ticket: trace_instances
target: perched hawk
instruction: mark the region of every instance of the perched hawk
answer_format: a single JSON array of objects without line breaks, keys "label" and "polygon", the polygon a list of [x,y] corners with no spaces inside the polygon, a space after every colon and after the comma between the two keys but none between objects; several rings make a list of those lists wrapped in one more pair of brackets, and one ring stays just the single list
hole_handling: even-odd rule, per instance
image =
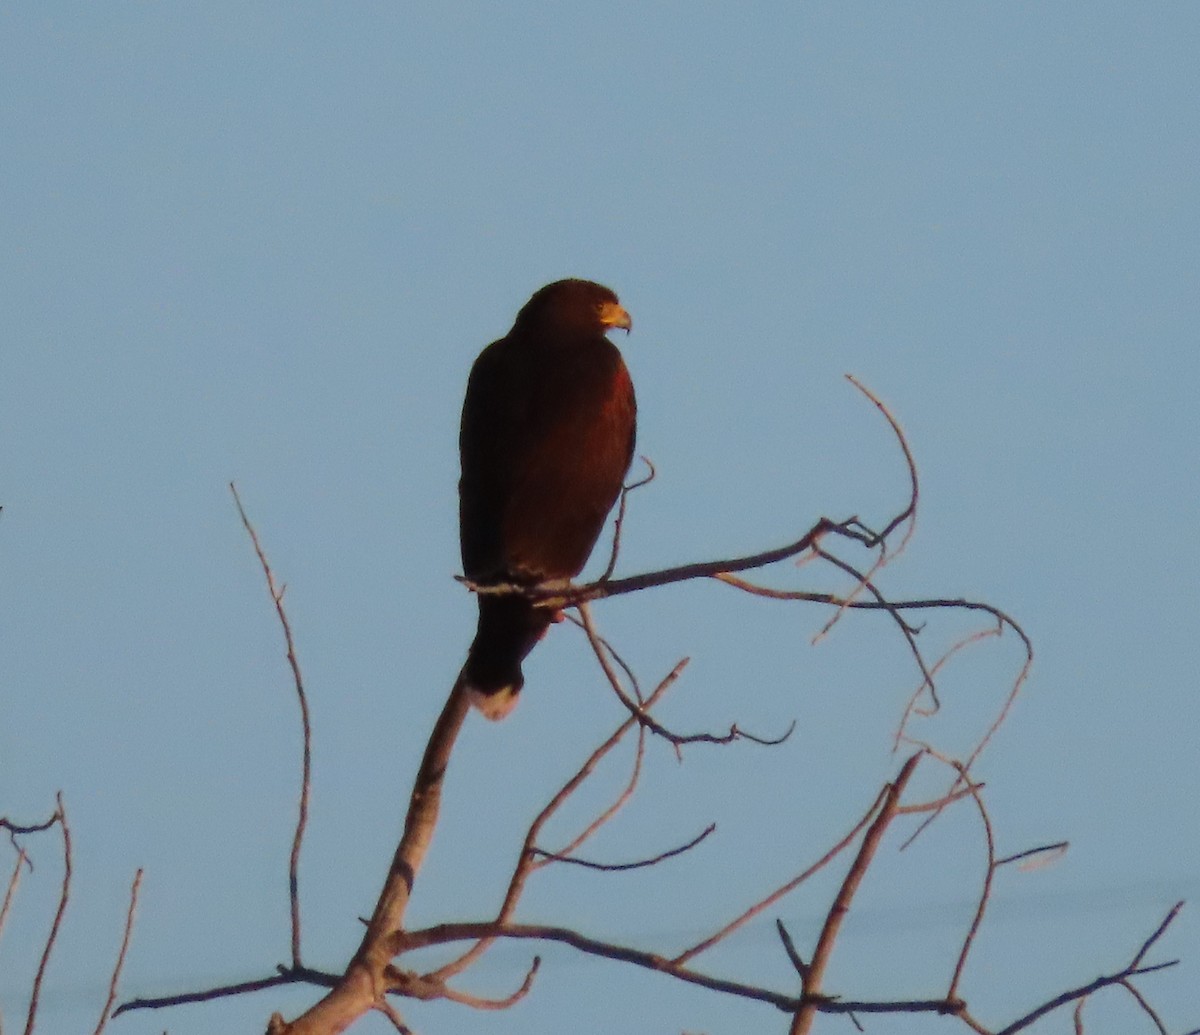
[{"label": "perched hawk", "polygon": [[[610,328],[632,329],[631,319],[612,291],[591,281],[567,278],[539,289],[519,312],[509,334],[484,348],[471,369],[461,420],[460,540],[465,577],[482,586],[500,583],[525,585],[568,580],[580,573],[621,490],[635,448],[636,406],[632,384],[619,350],[605,336]],[[462,675],[472,702],[490,719],[501,719],[512,710],[523,683],[521,663],[555,618],[519,594],[479,594],[479,623]]]}]

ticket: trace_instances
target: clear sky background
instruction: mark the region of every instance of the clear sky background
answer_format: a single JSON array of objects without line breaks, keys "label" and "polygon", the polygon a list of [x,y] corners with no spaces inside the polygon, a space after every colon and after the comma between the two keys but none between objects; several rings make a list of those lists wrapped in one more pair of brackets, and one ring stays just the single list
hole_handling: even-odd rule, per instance
[{"label": "clear sky background", "polygon": [[[538,285],[571,274],[610,283],[635,317],[624,349],[640,395],[639,450],[655,460],[659,480],[633,499],[620,567],[624,573],[784,544],[824,514],[882,523],[903,504],[907,477],[884,423],[841,377],[852,372],[885,398],[907,431],[924,480],[916,541],[882,581],[890,596],[962,595],[995,603],[1023,622],[1039,654],[1013,717],[979,764],[1002,852],[1067,838],[1073,848],[1053,867],[1004,874],[963,990],[980,1018],[999,1025],[1057,991],[1119,968],[1178,898],[1193,899],[1156,955],[1185,963],[1142,984],[1173,1032],[1200,1025],[1200,838],[1197,816],[1200,441],[1195,414],[1200,313],[1200,6],[1193,3],[209,4],[62,3],[0,8],[0,814],[36,820],[63,789],[75,838],[74,894],[44,995],[40,1032],[90,1031],[103,998],[135,867],[147,872],[123,993],[149,996],[264,975],[287,958],[286,865],[299,760],[298,722],[275,617],[226,487],[235,478],[287,593],[316,723],[314,806],[302,877],[307,963],[337,970],[355,945],[394,846],[415,762],[473,631],[473,600],[457,585],[456,426],[468,366]],[[600,605],[599,623],[651,683],[684,654],[695,659],[662,713],[679,728],[798,729],[783,748],[653,748],[641,797],[586,852],[613,861],[655,853],[718,821],[718,833],[689,856],[645,874],[543,873],[520,915],[667,952],[685,946],[822,854],[896,768],[889,737],[917,673],[884,619],[851,615],[817,648],[820,609],[751,600],[715,584],[691,584]],[[576,632],[559,628],[530,660],[521,708],[501,726],[470,719],[449,777],[445,816],[409,916],[417,924],[488,916],[529,818],[621,714]],[[845,929],[828,988],[854,998],[942,993],[983,872],[978,820],[965,808],[901,856],[890,838]],[[401,1004],[417,1032],[782,1032],[782,1014],[552,949],[532,995],[509,1014],[478,1014],[447,1004]],[[41,837],[0,946],[0,1010],[16,1031],[60,879],[57,840]],[[1020,666],[1017,640],[983,644],[945,670],[945,713],[922,731],[949,752],[969,748]],[[795,896],[703,963],[717,972],[791,989],[773,915],[810,947],[832,891],[830,878]],[[275,1008],[293,1016],[317,995],[304,989],[113,1021],[114,1033],[260,1031]],[[462,985],[492,995],[514,988],[532,948],[502,946]],[[1124,996],[1109,992],[1088,1005],[1089,1033],[1151,1031]],[[943,615],[923,633],[931,654],[977,624]],[[878,1018],[870,1032],[963,1031],[948,1021]],[[782,567],[779,585],[844,586],[827,573]],[[622,781],[624,761],[601,773],[597,802]],[[1065,1013],[1037,1030],[1069,1031]]]}]

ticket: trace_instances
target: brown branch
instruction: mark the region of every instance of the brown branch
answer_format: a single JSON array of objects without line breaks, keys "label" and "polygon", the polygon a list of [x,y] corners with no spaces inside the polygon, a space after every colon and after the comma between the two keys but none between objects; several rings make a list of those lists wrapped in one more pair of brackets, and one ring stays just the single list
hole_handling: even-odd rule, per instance
[{"label": "brown branch", "polygon": [[341,1032],[364,1013],[377,1007],[387,993],[386,973],[401,944],[403,919],[415,880],[435,830],[439,812],[444,776],[454,744],[469,709],[461,673],[451,690],[429,740],[411,793],[403,834],[392,861],[383,888],[358,950],[344,973],[330,992],[290,1024],[276,1015],[267,1029],[273,1035],[334,1035]]},{"label": "brown branch", "polygon": [[[958,609],[988,613],[997,621],[999,628],[1010,627],[1020,639],[1025,651],[1025,660],[996,717],[968,758],[965,767],[968,771],[1007,717],[1031,669],[1033,658],[1032,642],[1021,626],[1007,614],[992,605],[960,598],[943,598],[888,601],[868,580],[864,583],[877,599],[867,601],[847,598],[833,594],[808,591],[778,590],[748,582],[725,573],[717,573],[714,578],[741,590],[775,599],[809,602],[855,610],[886,610],[898,624],[922,673],[923,681],[918,693],[927,686],[937,698],[931,671],[926,665],[915,641],[912,627],[903,619],[903,612],[911,610]],[[818,555],[858,577],[864,578],[854,569],[825,551],[817,550]],[[935,812],[909,839],[909,844],[938,816]],[[898,733],[899,739],[913,702],[911,700]]]},{"label": "brown branch", "polygon": [[305,984],[328,988],[334,988],[340,979],[338,975],[302,967],[298,968],[280,968],[278,973],[262,978],[218,986],[208,989],[156,997],[139,997],[122,1003],[113,1013],[113,1018],[130,1011],[148,1009],[158,1009],[217,1000],[293,984]]},{"label": "brown branch", "polygon": [[609,872],[621,872],[649,867],[693,849],[716,830],[716,823],[711,823],[699,834],[687,842],[653,856],[635,861],[623,863],[600,863],[570,856],[551,853],[541,849],[533,849],[545,861],[563,862],[595,870]]},{"label": "brown branch", "polygon": [[[903,453],[910,479],[910,494],[907,506],[888,523],[883,530],[864,545],[878,547],[879,555],[870,568],[860,579],[858,587],[847,596],[847,602],[854,600],[864,588],[868,587],[875,574],[903,554],[915,533],[917,508],[920,494],[919,481],[915,460],[899,422],[881,400],[852,375],[846,374],[847,380],[873,403],[888,423]],[[828,634],[849,607],[840,606],[814,639],[814,644]],[[889,553],[888,540],[892,532],[906,520],[908,525],[898,547]],[[816,548],[817,554],[825,554],[820,549]],[[901,622],[902,629],[907,627]]]},{"label": "brown branch", "polygon": [[[936,800],[899,806],[896,811],[897,815],[914,814],[929,812],[936,812],[955,802],[971,796],[971,788],[965,788],[946,794]],[[978,789],[982,789],[987,785],[981,782],[972,785]]]},{"label": "brown branch", "polygon": [[777,918],[775,922],[777,931],[785,950],[785,952],[801,980],[806,979],[808,974],[808,965],[804,962],[782,920]]},{"label": "brown branch", "polygon": [[[820,557],[858,580],[858,585],[855,591],[846,597],[843,604],[838,607],[837,615],[842,614],[856,603],[857,593],[864,589],[871,593],[877,602],[886,606],[888,602],[872,581],[871,577],[880,565],[876,565],[868,573],[860,573],[851,565],[832,554],[818,547],[814,552]],[[909,626],[900,612],[889,608],[885,608],[897,625],[905,639],[923,677],[923,687],[928,687],[931,697],[937,703],[937,692],[932,670],[927,667],[922,654],[916,643],[916,631]],[[833,620],[821,633],[827,632]]]},{"label": "brown branch", "polygon": [[140,867],[136,872],[131,889],[130,898],[122,940],[112,974],[107,998],[93,1035],[102,1035],[117,995],[118,984],[130,943],[139,891],[144,871]]},{"label": "brown branch", "polygon": [[0,828],[9,832],[11,836],[43,832],[49,829],[57,823],[59,819],[57,810],[44,822],[26,825],[18,824],[5,817],[0,817]]},{"label": "brown branch", "polygon": [[[898,422],[887,407],[873,392],[865,387],[854,375],[846,374],[846,379],[873,403],[889,424],[903,452],[910,478],[910,498],[907,507],[893,518],[878,535],[878,540],[883,542],[904,521],[911,517],[915,517],[919,496],[919,483],[915,461],[904,434]],[[904,539],[905,544],[911,535],[911,529]]]},{"label": "brown branch", "polygon": [[1063,992],[1030,1011],[1001,1030],[997,1035],[1012,1035],[1027,1028],[1042,1017],[1060,1007],[1077,1000],[1081,1000],[1104,988],[1116,985],[1126,985],[1131,978],[1169,968],[1178,964],[1177,960],[1149,966],[1142,966],[1141,962],[1147,953],[1166,931],[1184,904],[1182,901],[1175,904],[1155,930],[1146,940],[1128,965],[1117,973],[1098,977],[1085,985]]},{"label": "brown branch", "polygon": [[0,906],[0,933],[2,935],[10,909],[11,904],[20,881],[21,870],[27,859],[25,849],[18,845],[16,862],[11,876],[7,885],[3,902]]},{"label": "brown branch", "polygon": [[556,853],[543,852],[539,849],[533,847],[532,852],[537,853],[541,852],[545,857],[531,862],[531,868],[535,869],[570,855],[589,840],[593,835],[616,815],[632,797],[640,780],[645,751],[646,731],[644,726],[639,726],[633,766],[629,780],[624,789],[610,805],[598,815],[574,838]]},{"label": "brown branch", "polygon": [[64,869],[59,901],[35,975],[30,998],[24,1035],[31,1035],[35,1029],[36,1017],[42,985],[52,951],[59,932],[68,902],[72,872],[72,850],[71,837],[61,791],[56,794],[57,809],[52,820],[59,823],[63,841],[63,851]]},{"label": "brown branch", "polygon": [[[640,705],[644,705],[645,698],[636,675],[632,668],[616,650],[611,643],[604,636],[597,636],[598,640],[612,660],[621,668],[629,682],[635,697]],[[584,630],[584,623],[578,615],[568,613],[565,617],[580,630]]]},{"label": "brown branch", "polygon": [[[536,859],[535,846],[543,826],[589,777],[599,763],[635,727],[636,719],[632,716],[617,727],[615,731],[593,751],[580,767],[553,796],[534,819],[529,828],[494,924],[502,924],[511,919],[529,876],[541,863]],[[463,971],[487,951],[495,939],[483,938],[461,956],[428,975],[429,980],[443,981]],[[647,710],[653,708],[676,680],[687,663],[687,659],[682,659],[658,685],[642,707]],[[619,808],[625,799],[624,794],[613,808]],[[576,838],[571,847],[576,847],[583,841]]]},{"label": "brown branch", "polygon": [[397,1032],[401,1035],[413,1035],[413,1032],[394,1005],[385,999],[376,1006],[376,1010],[385,1016],[390,1021]]},{"label": "brown branch", "polygon": [[546,591],[546,604],[560,609],[593,600],[687,580],[759,568],[801,554],[818,543],[825,534],[834,533],[872,547],[883,541],[903,522],[915,514],[919,491],[915,463],[899,424],[880,400],[851,375],[848,380],[876,406],[888,422],[904,454],[910,475],[911,493],[905,508],[889,521],[882,533],[867,531],[857,517],[838,522],[822,517],[797,541],[775,549],[720,561],[694,563],[616,580],[603,579],[582,587],[572,587],[565,593],[553,590]]},{"label": "brown branch", "polygon": [[962,1004],[939,999],[920,1000],[866,1001],[837,1000],[806,994],[800,996],[788,995],[769,989],[702,973],[676,964],[672,959],[650,952],[594,939],[571,929],[547,925],[503,924],[487,921],[442,924],[405,933],[402,938],[404,952],[460,940],[503,939],[548,941],[567,945],[587,954],[627,963],[664,974],[687,983],[770,1005],[790,1014],[808,1004],[819,1012],[839,1014],[864,1013],[878,1014],[899,1012],[956,1015],[962,1010]]},{"label": "brown branch", "polygon": [[781,899],[822,869],[847,847],[870,822],[889,792],[886,785],[879,793],[863,816],[847,834],[814,863],[795,877],[752,906],[712,935],[674,957],[672,962],[679,966],[709,949]]},{"label": "brown branch", "polygon": [[743,731],[734,722],[726,734],[707,733],[679,734],[668,729],[649,715],[647,706],[637,704],[625,692],[606,655],[605,645],[595,628],[587,603],[579,603],[578,608],[582,626],[595,655],[612,689],[620,701],[634,718],[642,725],[675,746],[677,750],[684,745],[694,743],[705,743],[723,745],[739,740],[748,740],[761,745],[774,746],[784,742],[789,738],[795,727],[794,721],[781,736],[774,738],[763,737]]},{"label": "brown branch", "polygon": [[956,998],[958,989],[971,948],[981,926],[990,900],[992,884],[997,867],[995,852],[995,839],[991,822],[978,787],[964,770],[960,770],[960,778],[966,783],[974,801],[984,829],[987,858],[987,864],[981,891],[973,918],[963,942],[955,967],[947,994],[947,998]]},{"label": "brown branch", "polygon": [[656,470],[654,464],[644,455],[639,457],[648,469],[648,473],[642,478],[637,481],[624,485],[621,491],[616,516],[614,520],[612,543],[609,560],[603,573],[598,581],[603,582],[610,578],[615,568],[619,553],[621,537],[627,506],[627,500],[630,493],[647,485],[656,478]]},{"label": "brown branch", "polygon": [[547,607],[565,608],[594,600],[609,598],[660,586],[701,578],[708,578],[721,573],[744,571],[762,567],[801,554],[810,548],[823,536],[832,532],[847,534],[853,524],[854,518],[840,524],[822,517],[798,540],[780,547],[750,555],[715,561],[691,563],[599,583],[592,583],[563,590],[546,590],[534,594],[544,600]]},{"label": "brown branch", "polygon": [[1151,935],[1145,941],[1131,962],[1129,968],[1131,972],[1136,968],[1140,966],[1143,959],[1156,942],[1161,938],[1183,907],[1185,903],[1181,900],[1174,905]]},{"label": "brown branch", "polygon": [[482,1010],[502,1010],[510,1008],[526,996],[541,965],[541,957],[535,956],[521,986],[508,996],[500,999],[477,997],[443,986],[444,997],[458,1003]]},{"label": "brown branch", "polygon": [[[923,680],[910,697],[897,727],[892,750],[898,750],[911,716],[917,714],[926,717],[933,715],[940,709],[940,702],[932,679],[954,656],[967,647],[984,639],[999,635],[1002,627],[997,625],[967,635],[955,643],[941,655],[924,676]],[[932,705],[928,708],[918,708],[918,701],[927,687],[930,691]]]},{"label": "brown branch", "polygon": [[1169,1035],[1167,1028],[1157,1013],[1136,987],[1128,980],[1124,980],[1119,983],[1131,996],[1156,1027],[1160,1035]]},{"label": "brown branch", "polygon": [[[1069,849],[1070,843],[1066,841],[1054,843],[1040,846],[1009,855],[995,860],[994,866],[998,867],[1006,865],[1025,859],[1044,854],[1050,855],[1052,859],[1058,858]],[[1035,868],[1035,864],[1026,864],[1030,868]],[[1019,867],[1020,870],[1027,867]]]},{"label": "brown branch", "polygon": [[792,1035],[808,1035],[817,1012],[816,1005],[811,998],[822,994],[822,981],[843,920],[848,912],[854,896],[872,861],[885,832],[894,817],[901,798],[923,754],[919,752],[910,757],[901,769],[895,781],[888,788],[878,814],[865,834],[858,853],[840,888],[820,933],[803,985],[806,1002],[795,1012],[790,1031]]},{"label": "brown branch", "polygon": [[282,629],[287,650],[286,655],[292,674],[300,711],[302,730],[302,775],[298,816],[289,861],[289,894],[291,925],[291,945],[292,967],[301,968],[301,922],[298,883],[298,871],[303,839],[309,811],[311,776],[311,731],[309,707],[289,621],[282,601],[286,587],[277,587],[272,570],[255,529],[245,511],[234,483],[230,481],[229,486],[240,518],[250,538],[264,574]]}]

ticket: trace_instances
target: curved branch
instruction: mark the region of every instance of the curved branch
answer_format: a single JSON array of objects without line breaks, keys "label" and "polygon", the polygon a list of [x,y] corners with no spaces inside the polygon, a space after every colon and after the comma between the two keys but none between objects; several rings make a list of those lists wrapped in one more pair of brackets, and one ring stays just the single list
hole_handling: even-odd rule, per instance
[{"label": "curved branch", "polygon": [[213,987],[208,989],[157,997],[139,997],[122,1003],[113,1013],[113,1018],[133,1010],[157,1009],[216,1000],[293,984],[305,984],[328,988],[336,987],[340,976],[308,968],[280,968],[278,973],[262,978]]},{"label": "curved branch", "polygon": [[539,940],[564,944],[590,955],[626,963],[662,973],[687,983],[773,1006],[783,1012],[792,1013],[807,1004],[824,1013],[844,1014],[861,1013],[933,1013],[953,1016],[961,1012],[962,1004],[939,999],[879,1001],[856,1001],[805,995],[788,995],[769,989],[702,973],[677,964],[664,956],[591,938],[571,929],[547,925],[497,924],[490,922],[462,922],[443,924],[404,933],[405,951],[462,940],[493,939]]},{"label": "curved branch", "polygon": [[[694,743],[705,743],[723,745],[742,739],[767,746],[778,745],[788,739],[795,727],[794,721],[783,734],[776,738],[768,738],[743,732],[734,722],[726,734],[707,733],[679,734],[668,729],[649,715],[648,706],[635,703],[625,692],[607,657],[610,649],[597,632],[588,606],[586,602],[578,604],[580,624],[611,687],[622,704],[641,725],[670,743],[678,750],[683,745]],[[684,658],[675,670],[679,671],[690,659]]]},{"label": "curved branch", "polygon": [[131,939],[140,887],[144,871],[140,867],[136,872],[131,888],[129,905],[122,940],[111,977],[108,995],[99,1020],[95,1029],[93,1035],[101,1035],[106,1025],[116,999],[119,982]]},{"label": "curved branch", "polygon": [[[546,864],[535,859],[535,843],[545,824],[588,778],[602,759],[633,729],[636,719],[630,716],[600,745],[543,808],[530,825],[503,900],[494,923],[502,924],[511,919],[530,874],[537,866]],[[430,980],[443,981],[463,971],[487,951],[494,939],[482,938],[462,955],[427,975]],[[686,663],[685,658],[657,686],[644,705],[646,709],[652,708],[675,682]],[[621,806],[626,799],[624,794],[611,809],[610,813]],[[582,838],[577,838],[572,847],[582,843]],[[595,825],[582,835],[587,837]]]},{"label": "curved branch", "polygon": [[72,872],[72,842],[61,791],[56,794],[57,809],[51,822],[57,822],[60,826],[63,843],[63,859],[64,869],[59,901],[35,975],[26,1020],[25,1035],[32,1035],[34,1030],[41,989],[50,958],[64,917],[69,897]]},{"label": "curved branch", "polygon": [[655,865],[673,857],[683,854],[697,846],[716,830],[716,823],[711,823],[699,834],[687,842],[648,858],[624,863],[601,863],[565,855],[561,855],[534,848],[534,852],[546,861],[567,863],[594,870],[609,872],[621,872],[644,868]]},{"label": "curved branch", "polygon": [[1142,967],[1141,961],[1149,950],[1165,933],[1184,904],[1182,901],[1175,904],[1141,947],[1127,966],[1117,973],[1099,977],[1086,984],[1064,992],[1040,1005],[999,1031],[996,1035],[1012,1035],[1029,1027],[1036,1021],[1052,1011],[1077,1000],[1081,1000],[1104,988],[1117,985],[1127,985],[1131,978],[1177,966],[1178,960]]},{"label": "curved branch", "polygon": [[886,785],[879,793],[858,823],[819,859],[798,875],[753,905],[712,935],[674,957],[673,962],[678,965],[706,951],[788,894],[826,866],[844,850],[872,820],[889,792]]},{"label": "curved branch", "polygon": [[527,995],[540,968],[542,959],[535,955],[521,985],[509,996],[499,999],[474,996],[443,986],[445,998],[481,1010],[502,1010],[510,1008]]},{"label": "curved branch", "polygon": [[856,858],[851,866],[827,915],[803,983],[806,1000],[795,1013],[790,1035],[805,1035],[809,1031],[817,1013],[817,1002],[813,997],[821,995],[822,980],[843,921],[855,894],[873,859],[886,830],[895,816],[905,789],[924,753],[919,751],[907,760],[894,782],[887,787],[882,806],[865,835]]},{"label": "curved branch", "polygon": [[292,967],[301,968],[301,922],[298,883],[298,868],[309,811],[311,778],[311,728],[309,707],[289,621],[283,605],[283,598],[286,587],[277,587],[273,573],[256,531],[245,511],[234,483],[230,482],[229,487],[244,527],[250,538],[264,575],[283,633],[287,650],[286,655],[292,674],[300,711],[302,730],[302,774],[297,821],[289,861],[289,900],[290,906]]},{"label": "curved branch", "polygon": [[609,560],[604,571],[598,581],[602,582],[611,577],[616,565],[619,553],[621,537],[626,513],[628,496],[633,492],[651,483],[656,478],[656,469],[654,464],[644,455],[639,457],[648,468],[648,472],[643,478],[623,486],[620,494],[616,517],[614,523],[612,542]]}]

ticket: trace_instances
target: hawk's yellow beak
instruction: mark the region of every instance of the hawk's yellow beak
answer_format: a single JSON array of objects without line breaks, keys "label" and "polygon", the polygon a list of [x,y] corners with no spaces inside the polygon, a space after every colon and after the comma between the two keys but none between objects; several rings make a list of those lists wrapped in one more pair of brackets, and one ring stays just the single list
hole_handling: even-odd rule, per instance
[{"label": "hawk's yellow beak", "polygon": [[599,308],[600,323],[606,328],[619,328],[624,330],[628,333],[632,328],[632,320],[628,312],[619,304],[615,302],[606,302]]}]

